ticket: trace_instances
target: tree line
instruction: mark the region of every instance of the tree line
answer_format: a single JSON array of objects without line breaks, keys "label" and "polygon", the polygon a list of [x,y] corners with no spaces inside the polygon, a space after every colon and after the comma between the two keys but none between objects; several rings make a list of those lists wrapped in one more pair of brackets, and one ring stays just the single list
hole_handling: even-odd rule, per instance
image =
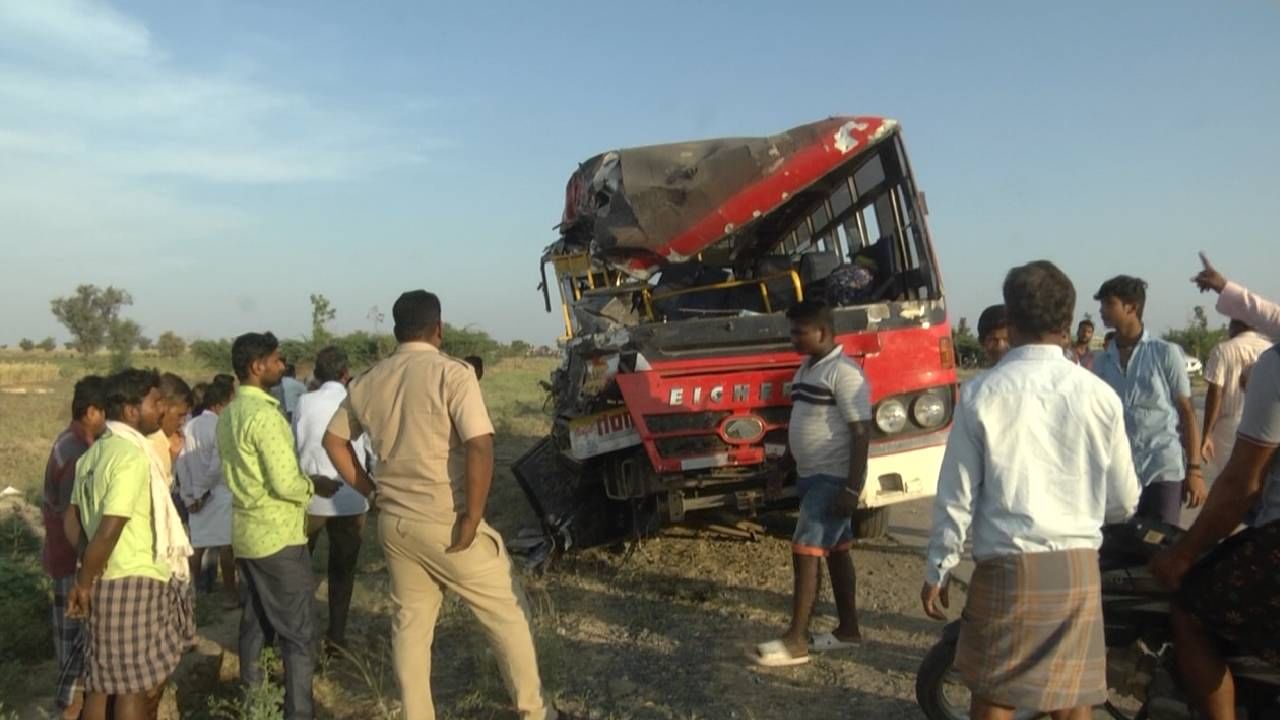
[{"label": "tree line", "polygon": [[[189,353],[208,368],[218,370],[230,369],[231,339],[195,339],[188,342],[173,331],[164,331],[153,340],[144,335],[138,322],[122,316],[123,309],[133,304],[132,296],[125,290],[111,286],[101,288],[91,284],[81,284],[72,294],[51,300],[51,313],[73,338],[65,346],[87,358],[104,349],[109,350],[113,369],[131,365],[133,350],[155,350],[161,357],[175,359]],[[310,361],[324,346],[335,345],[345,350],[353,367],[365,367],[388,355],[397,346],[393,336],[376,331],[383,317],[376,307],[369,312],[376,332],[357,331],[338,336],[329,330],[329,323],[336,319],[337,311],[323,294],[311,294],[312,325],[309,337],[281,339],[281,351],[287,362],[296,363]],[[444,352],[461,357],[475,355],[490,361],[505,357],[530,355],[536,350],[528,343],[518,340],[505,344],[494,339],[484,331],[467,327],[454,327],[446,324]],[[54,338],[49,337],[38,343],[25,338],[18,344],[23,351],[53,351],[58,346]]]}]

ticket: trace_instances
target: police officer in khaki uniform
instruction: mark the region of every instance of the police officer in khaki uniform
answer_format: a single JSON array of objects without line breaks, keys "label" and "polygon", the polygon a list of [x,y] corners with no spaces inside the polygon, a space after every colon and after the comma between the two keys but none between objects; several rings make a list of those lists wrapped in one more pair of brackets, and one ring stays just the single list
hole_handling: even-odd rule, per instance
[{"label": "police officer in khaki uniform", "polygon": [[467,363],[441,353],[442,327],[440,301],[433,293],[419,290],[403,293],[392,308],[398,349],[349,385],[349,395],[335,415],[324,437],[324,447],[344,480],[368,497],[375,487],[356,461],[350,440],[367,431],[378,460],[379,531],[390,574],[396,613],[393,630],[394,665],[402,696],[406,720],[432,720],[435,716],[430,690],[430,648],[445,589],[458,593],[485,627],[500,668],[521,718],[533,720],[558,717],[542,690],[524,595],[515,579],[501,536],[482,519],[494,470],[493,429],[474,371]]}]

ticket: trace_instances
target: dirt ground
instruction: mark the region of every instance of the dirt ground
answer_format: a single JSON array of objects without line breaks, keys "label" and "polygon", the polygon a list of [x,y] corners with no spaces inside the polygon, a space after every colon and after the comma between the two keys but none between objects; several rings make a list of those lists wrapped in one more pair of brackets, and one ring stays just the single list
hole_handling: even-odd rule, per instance
[{"label": "dirt ground", "polygon": [[[859,649],[822,657],[795,669],[758,670],[746,658],[754,643],[773,637],[785,624],[791,585],[789,543],[778,533],[748,541],[680,527],[624,552],[592,550],[567,557],[541,575],[525,575],[545,683],[560,707],[589,718],[777,718],[798,714],[806,718],[917,718],[913,678],[920,659],[938,635],[941,626],[924,618],[917,607],[922,565],[918,521],[928,508],[919,502],[896,513],[906,521],[887,538],[858,546],[854,552],[859,574],[859,602],[865,642]],[[320,718],[394,717],[396,690],[390,671],[390,590],[384,564],[371,528],[367,537],[348,634],[355,656],[322,662],[315,685]],[[432,682],[439,714],[445,718],[512,718],[503,686],[480,629],[456,598],[447,603],[435,638]],[[238,612],[222,610],[216,596],[202,597],[198,614],[202,638],[176,677],[176,713],[182,717],[208,717],[209,698],[230,698],[236,673],[235,642]],[[492,519],[508,537],[530,519],[517,489],[504,483],[495,491]],[[826,582],[815,628],[834,626],[834,608]],[[325,585],[321,580],[316,603],[317,629],[326,626]],[[47,699],[32,697],[21,717],[42,718]],[[51,662],[34,671],[34,676],[50,678]],[[323,542],[314,565],[323,568]]]}]

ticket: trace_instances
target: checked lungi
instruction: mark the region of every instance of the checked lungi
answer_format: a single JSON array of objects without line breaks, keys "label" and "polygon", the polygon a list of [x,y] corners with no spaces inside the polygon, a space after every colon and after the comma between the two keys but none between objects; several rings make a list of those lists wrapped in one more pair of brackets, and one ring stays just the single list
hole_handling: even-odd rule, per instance
[{"label": "checked lungi", "polygon": [[1280,519],[1263,526],[1244,530],[1225,540],[1197,564],[1187,575],[1178,597],[1180,603],[1201,620],[1214,634],[1238,645],[1242,651],[1256,654],[1271,665],[1280,667],[1280,570]]},{"label": "checked lungi", "polygon": [[994,704],[1044,712],[1098,704],[1107,700],[1106,653],[1101,605],[1101,584],[1097,551],[1084,549],[1052,552],[1016,554],[979,561],[972,576],[954,663],[967,687],[977,697]]},{"label": "checked lungi", "polygon": [[51,612],[51,620],[55,644],[55,656],[59,669],[55,698],[58,710],[65,710],[71,707],[84,690],[84,647],[82,621],[66,617],[66,601],[75,581],[75,574],[53,579],[53,600]]},{"label": "checked lungi", "polygon": [[142,693],[156,689],[175,670],[182,656],[194,641],[195,629],[191,584],[173,579],[165,582],[149,578],[133,576],[96,582],[93,588],[89,617],[85,624],[85,655],[86,685],[89,692],[112,694]]}]

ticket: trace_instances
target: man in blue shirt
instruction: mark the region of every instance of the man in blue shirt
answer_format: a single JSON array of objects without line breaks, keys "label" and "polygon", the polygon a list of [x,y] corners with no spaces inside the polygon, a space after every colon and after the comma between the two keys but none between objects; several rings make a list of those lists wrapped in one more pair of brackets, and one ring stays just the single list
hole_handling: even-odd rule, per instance
[{"label": "man in blue shirt", "polygon": [[1132,448],[1135,469],[1143,488],[1137,514],[1175,525],[1179,523],[1183,501],[1190,508],[1200,507],[1207,493],[1201,467],[1201,446],[1184,355],[1179,347],[1148,334],[1143,323],[1147,283],[1139,278],[1121,275],[1106,281],[1095,296],[1100,303],[1100,315],[1105,325],[1117,334],[1094,364],[1093,371],[1117,392],[1124,406],[1126,431]]}]

